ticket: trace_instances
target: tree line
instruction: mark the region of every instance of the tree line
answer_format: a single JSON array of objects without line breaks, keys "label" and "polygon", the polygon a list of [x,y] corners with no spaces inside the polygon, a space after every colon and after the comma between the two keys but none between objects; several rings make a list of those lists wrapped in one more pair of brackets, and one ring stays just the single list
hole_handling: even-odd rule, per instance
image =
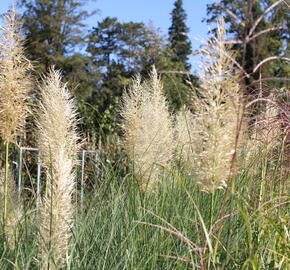
[{"label": "tree line", "polygon": [[[191,96],[192,86],[198,87],[198,77],[192,73],[189,58],[203,50],[192,52],[191,41],[188,36],[189,28],[186,23],[187,16],[182,0],[175,0],[171,15],[171,25],[168,30],[168,36],[162,35],[159,30],[152,25],[146,25],[141,22],[120,22],[116,17],[107,17],[100,21],[88,31],[84,22],[88,17],[93,16],[95,12],[89,12],[85,10],[83,1],[77,0],[19,0],[18,4],[21,8],[24,25],[25,45],[28,58],[34,62],[34,74],[36,79],[52,65],[62,70],[62,74],[77,98],[81,119],[80,124],[81,130],[91,136],[96,129],[102,130],[103,134],[113,134],[119,131],[118,119],[121,97],[124,91],[132,82],[132,78],[139,72],[145,79],[154,64],[162,80],[171,111],[177,111],[182,107],[191,105]],[[236,52],[236,65],[243,75],[242,80],[245,87],[245,93],[250,97],[260,91],[259,85],[263,80],[272,87],[286,85],[289,77],[289,43],[289,5],[284,0],[263,0],[259,1],[251,0],[224,0],[207,5],[207,16],[204,20],[209,24],[213,23],[222,15],[225,19],[229,35],[228,41]]]}]

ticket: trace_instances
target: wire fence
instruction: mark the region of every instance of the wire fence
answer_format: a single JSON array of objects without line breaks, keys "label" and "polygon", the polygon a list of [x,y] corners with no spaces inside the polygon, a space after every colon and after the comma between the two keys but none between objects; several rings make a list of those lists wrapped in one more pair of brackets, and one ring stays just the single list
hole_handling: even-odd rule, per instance
[{"label": "wire fence", "polygon": [[[36,161],[36,201],[37,207],[41,194],[41,186],[45,179],[42,179],[42,172],[41,161],[38,148],[20,147],[19,150],[19,157],[18,161],[13,162],[17,169],[17,176],[18,198],[20,198],[23,191],[23,176],[24,164],[26,153],[34,154],[34,158]],[[94,164],[95,168],[97,168],[97,164],[99,159],[99,153],[95,150],[80,150],[81,157],[80,164],[81,164],[80,169],[81,169],[80,174],[80,178],[78,182],[80,183],[80,205],[83,209],[84,199],[84,188],[85,182],[86,162],[89,156]]]}]

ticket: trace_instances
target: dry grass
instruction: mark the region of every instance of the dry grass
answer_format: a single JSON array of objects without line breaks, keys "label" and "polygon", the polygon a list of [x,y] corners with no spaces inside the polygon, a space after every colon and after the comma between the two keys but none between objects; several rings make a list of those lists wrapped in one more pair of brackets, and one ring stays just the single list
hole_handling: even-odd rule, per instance
[{"label": "dry grass", "polygon": [[155,68],[153,68],[149,79],[142,83],[140,77],[136,78],[128,92],[123,99],[124,103],[122,113],[124,120],[124,124],[125,140],[124,145],[130,158],[134,164],[134,169],[138,177],[140,184],[142,190],[151,190],[164,170],[170,166],[173,152],[173,135],[172,120],[168,110],[168,106],[165,98],[163,94],[163,90],[162,85]]},{"label": "dry grass", "polygon": [[[4,142],[5,146],[5,172],[3,186],[3,225],[6,226],[13,227],[17,222],[9,222],[13,219],[18,220],[17,212],[12,209],[19,209],[20,205],[13,207],[7,204],[12,202],[10,193],[13,192],[13,184],[9,179],[9,143],[16,143],[16,138],[21,135],[24,131],[25,122],[28,111],[27,100],[32,87],[32,81],[29,73],[32,69],[32,66],[29,60],[28,61],[24,54],[23,40],[21,37],[21,22],[17,19],[15,7],[14,6],[11,12],[4,15],[4,26],[0,28],[1,33],[0,40],[0,135]],[[7,235],[7,239],[9,239],[10,235]],[[10,212],[7,213],[8,207]]]},{"label": "dry grass", "polygon": [[64,265],[69,245],[69,240],[72,233],[74,209],[72,203],[72,196],[75,184],[75,174],[74,167],[76,163],[76,155],[78,148],[78,136],[76,130],[76,112],[74,102],[65,84],[61,83],[61,77],[60,72],[52,68],[47,76],[43,81],[41,88],[41,95],[42,101],[40,105],[40,113],[38,123],[38,145],[40,150],[42,163],[46,170],[47,180],[47,187],[40,212],[41,220],[41,225],[40,229],[41,237],[39,241],[41,250],[40,257],[42,269],[56,269],[60,268]]},{"label": "dry grass", "polygon": [[235,72],[232,60],[234,56],[225,45],[225,35],[226,33],[223,20],[218,25],[217,37],[211,39],[203,50],[203,55],[201,67],[203,71],[201,78],[201,88],[196,90],[194,97],[195,123],[196,136],[193,136],[193,140],[195,155],[192,166],[195,170],[196,174],[194,178],[204,191],[208,192],[212,192],[217,189],[226,187],[226,180],[229,174],[233,155],[235,148],[237,129],[237,124],[239,120],[241,105],[240,106],[241,99],[238,75]]},{"label": "dry grass", "polygon": [[7,143],[14,142],[17,136],[22,134],[24,130],[25,120],[27,115],[28,109],[26,102],[32,87],[32,82],[29,73],[32,68],[30,61],[25,57],[24,53],[23,40],[21,37],[21,28],[22,24],[17,19],[15,9],[13,9],[11,13],[5,15],[4,18],[5,26],[0,28],[2,33],[0,39],[0,131],[2,139]]}]

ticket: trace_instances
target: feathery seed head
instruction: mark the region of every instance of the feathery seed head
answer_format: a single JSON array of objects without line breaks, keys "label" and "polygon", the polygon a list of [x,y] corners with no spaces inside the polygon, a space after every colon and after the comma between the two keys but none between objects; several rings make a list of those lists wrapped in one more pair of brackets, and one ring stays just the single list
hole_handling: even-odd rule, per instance
[{"label": "feathery seed head", "polygon": [[32,87],[32,82],[29,73],[32,69],[32,66],[30,62],[24,55],[23,39],[21,37],[20,27],[23,25],[17,20],[16,15],[15,8],[13,8],[12,13],[4,15],[5,26],[0,27],[1,34],[0,41],[0,134],[4,141],[9,142],[13,142],[16,138],[23,130],[28,109],[25,103],[26,100]]},{"label": "feathery seed head", "polygon": [[40,244],[41,252],[41,261],[43,269],[47,269],[49,263],[53,269],[59,268],[64,265],[73,223],[73,211],[72,198],[75,182],[75,176],[74,165],[76,165],[76,155],[79,146],[77,142],[79,138],[76,131],[76,111],[73,98],[68,91],[66,84],[61,83],[61,74],[53,68],[51,68],[48,75],[43,81],[41,88],[41,97],[40,112],[38,122],[38,144],[40,151],[42,164],[46,168],[47,182],[47,192],[40,211],[41,219],[41,226],[40,230],[41,234]]},{"label": "feathery seed head", "polygon": [[197,134],[195,138],[195,152],[196,154],[194,167],[196,171],[196,180],[201,186],[204,191],[211,192],[216,189],[225,187],[226,183],[226,179],[230,170],[232,156],[235,148],[236,129],[241,106],[239,105],[241,99],[238,81],[238,76],[235,72],[232,59],[235,57],[228,49],[225,44],[225,30],[224,21],[221,20],[218,26],[217,37],[213,37],[208,43],[204,49],[202,69],[204,73],[201,77],[201,89],[198,94],[194,94],[195,120],[195,129]]},{"label": "feathery seed head", "polygon": [[135,77],[133,84],[123,98],[123,107],[122,114],[124,121],[123,127],[125,134],[125,147],[130,158],[134,164],[134,168],[140,182],[141,189],[148,191],[152,189],[163,169],[169,165],[172,158],[173,148],[173,137],[172,120],[168,110],[168,106],[163,93],[162,83],[158,77],[156,69],[153,67],[151,74],[149,79],[142,83],[140,76]]}]

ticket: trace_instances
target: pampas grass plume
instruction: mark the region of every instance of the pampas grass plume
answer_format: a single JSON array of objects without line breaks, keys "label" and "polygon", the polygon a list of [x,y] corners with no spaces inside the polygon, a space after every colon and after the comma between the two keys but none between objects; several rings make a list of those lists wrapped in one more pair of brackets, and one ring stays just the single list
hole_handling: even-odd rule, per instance
[{"label": "pampas grass plume", "polygon": [[201,89],[197,89],[196,94],[194,95],[195,125],[196,132],[195,141],[195,152],[196,156],[193,160],[196,173],[194,178],[203,190],[210,193],[217,189],[226,187],[226,180],[229,175],[231,166],[232,158],[235,151],[237,130],[238,123],[241,112],[241,98],[238,75],[235,71],[232,60],[234,56],[230,50],[225,46],[225,28],[224,21],[220,20],[218,26],[217,37],[214,37],[209,41],[204,50],[202,65],[203,74],[200,79],[201,81]]},{"label": "pampas grass plume", "polygon": [[75,174],[74,167],[76,163],[76,156],[78,148],[78,137],[76,129],[76,111],[74,101],[67,88],[61,81],[61,74],[53,68],[51,68],[41,87],[41,98],[40,111],[38,123],[38,145],[40,150],[42,163],[46,170],[47,180],[47,188],[40,212],[41,221],[39,246],[40,244],[40,254],[42,269],[59,269],[64,265],[69,246],[69,242],[73,225],[73,212],[72,197],[75,184]]},{"label": "pampas grass plume", "polygon": [[[17,212],[13,211],[7,212],[8,207],[12,209],[9,205],[8,198],[11,194],[13,183],[9,183],[9,143],[16,143],[16,139],[24,130],[26,117],[29,110],[26,102],[32,87],[32,81],[29,73],[32,69],[32,66],[29,60],[25,57],[24,53],[23,40],[21,37],[21,22],[17,19],[15,7],[13,7],[12,11],[4,15],[4,26],[0,28],[1,35],[0,38],[0,135],[4,142],[5,146],[5,172],[3,184],[3,225],[6,226],[7,220],[7,216],[9,215],[8,219],[10,220],[14,219],[13,215]],[[6,232],[8,241],[9,241],[9,233]],[[15,219],[19,220],[16,216]]]},{"label": "pampas grass plume", "polygon": [[153,67],[149,79],[141,83],[140,75],[134,80],[133,84],[123,98],[123,106],[122,115],[124,120],[123,127],[125,135],[125,141],[124,145],[129,157],[133,161],[135,173],[136,173],[142,190],[149,191],[153,189],[159,177],[162,173],[164,168],[168,168],[172,159],[173,149],[173,135],[172,120],[168,110],[168,106],[165,98],[163,94],[163,88],[160,80],[158,77],[156,69]]},{"label": "pampas grass plume", "polygon": [[0,28],[2,34],[0,38],[0,131],[2,139],[7,143],[14,142],[17,136],[23,132],[28,109],[26,102],[32,87],[32,82],[29,73],[32,68],[31,62],[25,57],[24,53],[23,40],[21,37],[21,31],[20,31],[22,24],[17,20],[16,15],[15,8],[13,8],[11,13],[5,14],[4,18],[5,26]]}]

